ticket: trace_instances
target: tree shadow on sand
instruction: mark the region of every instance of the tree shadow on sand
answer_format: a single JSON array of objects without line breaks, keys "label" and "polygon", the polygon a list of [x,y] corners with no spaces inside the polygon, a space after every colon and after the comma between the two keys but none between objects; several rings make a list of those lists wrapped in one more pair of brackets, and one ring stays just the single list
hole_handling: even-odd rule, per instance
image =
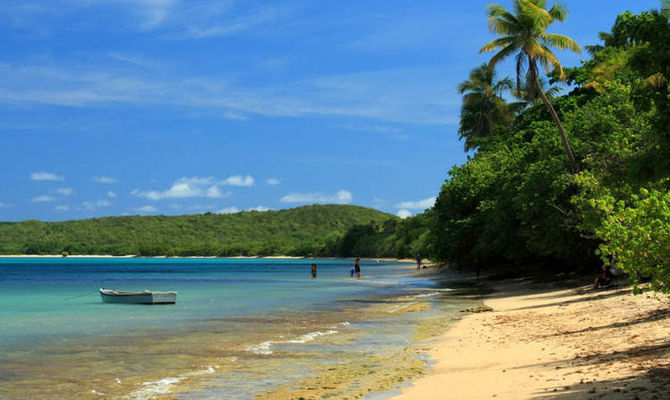
[{"label": "tree shadow on sand", "polygon": [[[566,400],[571,399],[667,399],[670,392],[670,360],[668,356],[670,352],[670,341],[650,345],[640,346],[623,351],[615,351],[590,355],[571,359],[525,366],[520,368],[533,367],[539,365],[556,369],[581,367],[592,372],[592,376],[585,373],[585,378],[580,383],[568,385],[558,385],[548,388],[546,392],[537,393],[536,399]],[[598,376],[598,365],[605,365],[618,361],[622,361],[640,371],[640,375],[630,375],[622,378],[612,379],[603,379]],[[583,373],[580,369],[576,372],[569,372],[565,374]]]},{"label": "tree shadow on sand", "polygon": [[598,400],[617,399],[658,400],[667,399],[670,392],[670,366],[652,368],[638,375],[630,375],[625,377],[614,379],[591,380],[576,384],[568,385],[559,385],[547,388],[545,392],[537,392],[533,399],[552,400]]},{"label": "tree shadow on sand", "polygon": [[657,321],[670,318],[670,308],[666,308],[664,309],[659,309],[651,310],[634,319],[621,322],[616,322],[609,324],[596,327],[588,327],[583,329],[572,331],[563,331],[553,334],[544,337],[560,336],[593,331],[597,331],[607,329],[613,329],[649,322]]},{"label": "tree shadow on sand", "polygon": [[[603,292],[593,296],[580,296],[580,297],[562,301],[558,301],[550,303],[546,303],[530,306],[520,307],[508,310],[509,311],[529,310],[545,308],[557,306],[561,307],[573,304],[595,301],[630,294],[633,289],[621,289],[617,290],[614,290]],[[573,297],[577,294],[574,293],[563,293],[565,294],[556,295],[555,298],[560,299],[560,298]]]}]

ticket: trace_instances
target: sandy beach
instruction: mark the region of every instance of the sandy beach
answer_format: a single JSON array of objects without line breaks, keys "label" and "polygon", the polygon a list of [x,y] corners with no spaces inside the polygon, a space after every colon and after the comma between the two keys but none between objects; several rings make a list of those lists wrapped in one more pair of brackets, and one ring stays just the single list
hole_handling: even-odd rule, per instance
[{"label": "sandy beach", "polygon": [[670,311],[668,297],[655,298],[653,294],[633,295],[630,288],[623,286],[614,289],[594,291],[588,286],[564,288],[522,280],[492,283],[495,292],[484,297],[483,302],[493,311],[470,314],[458,322],[434,342],[429,354],[435,362],[426,375],[418,379],[393,399],[412,400],[443,399],[670,399]]}]

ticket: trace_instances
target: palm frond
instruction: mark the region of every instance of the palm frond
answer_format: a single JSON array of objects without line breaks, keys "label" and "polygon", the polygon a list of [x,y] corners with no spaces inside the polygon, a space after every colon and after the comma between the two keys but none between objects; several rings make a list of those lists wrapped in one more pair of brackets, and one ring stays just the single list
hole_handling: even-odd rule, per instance
[{"label": "palm frond", "polygon": [[543,57],[544,49],[543,44],[538,41],[534,39],[529,39],[524,44],[523,49],[526,54],[532,59],[539,59]]},{"label": "palm frond", "polygon": [[661,3],[661,15],[665,16],[666,18],[670,18],[670,0],[663,0]]},{"label": "palm frond", "polygon": [[568,49],[573,51],[581,55],[581,50],[579,46],[576,41],[564,35],[558,34],[554,34],[546,33],[541,36],[541,40],[545,43],[546,46],[550,46],[555,47],[559,49]]},{"label": "palm frond", "polygon": [[488,43],[480,49],[479,53],[488,52],[507,47],[514,44],[516,42],[515,38],[510,36],[505,36],[507,37],[502,37],[494,40]]},{"label": "palm frond", "polygon": [[[513,43],[504,48],[497,53],[490,59],[489,64],[489,68],[492,68],[505,58],[512,54],[517,50],[519,46],[515,43]],[[479,51],[481,53],[485,50],[483,49]]]},{"label": "palm frond", "polygon": [[522,15],[525,20],[529,21],[529,25],[543,30],[552,22],[552,18],[547,10],[535,4],[531,1],[527,0],[522,0],[522,5],[521,9]]},{"label": "palm frond", "polygon": [[566,7],[558,2],[556,2],[549,11],[549,15],[550,15],[553,21],[557,21],[562,22],[566,19],[568,15],[568,11]]},{"label": "palm frond", "polygon": [[587,45],[584,47],[591,57],[595,57],[596,53],[597,53],[605,48],[604,46],[600,45]]},{"label": "palm frond", "polygon": [[652,87],[658,89],[658,88],[662,88],[668,85],[668,79],[661,71],[650,76],[645,79],[645,85],[649,87]]},{"label": "palm frond", "polygon": [[544,52],[543,56],[541,61],[547,72],[551,69],[558,72],[559,76],[559,79],[563,80],[565,79],[565,75],[561,64],[557,57],[554,54],[548,47],[543,45],[542,47]]},{"label": "palm frond", "polygon": [[489,18],[487,22],[490,31],[502,35],[512,35],[518,33],[519,29],[519,24],[514,22],[509,21],[498,17],[494,18]]}]

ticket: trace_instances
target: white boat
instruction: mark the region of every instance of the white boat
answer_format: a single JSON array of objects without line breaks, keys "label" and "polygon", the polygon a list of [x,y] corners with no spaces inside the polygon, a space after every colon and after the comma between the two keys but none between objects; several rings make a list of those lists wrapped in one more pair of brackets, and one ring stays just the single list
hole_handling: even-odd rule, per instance
[{"label": "white boat", "polygon": [[133,304],[175,304],[176,300],[177,292],[172,291],[168,292],[163,292],[146,290],[141,292],[134,292],[100,288],[99,290],[103,303],[110,303]]}]

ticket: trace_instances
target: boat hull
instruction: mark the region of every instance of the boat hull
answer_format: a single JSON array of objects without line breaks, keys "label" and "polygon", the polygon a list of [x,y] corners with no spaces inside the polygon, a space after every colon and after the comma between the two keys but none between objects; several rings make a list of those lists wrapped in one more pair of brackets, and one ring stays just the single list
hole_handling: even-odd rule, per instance
[{"label": "boat hull", "polygon": [[177,292],[154,292],[150,291],[138,292],[129,292],[114,290],[100,289],[100,293],[103,303],[130,304],[175,304],[176,300]]}]

